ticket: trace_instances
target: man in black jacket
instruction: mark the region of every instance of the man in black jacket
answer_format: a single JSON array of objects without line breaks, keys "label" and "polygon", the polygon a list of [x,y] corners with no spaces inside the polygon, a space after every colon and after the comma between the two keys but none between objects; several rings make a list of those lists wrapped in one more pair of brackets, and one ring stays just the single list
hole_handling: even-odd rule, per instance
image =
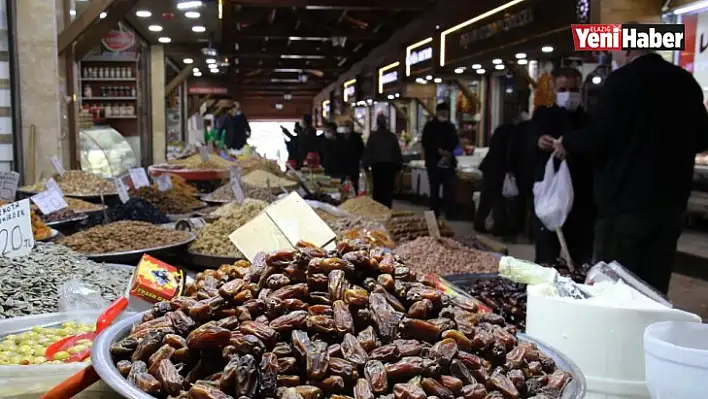
[{"label": "man in black jacket", "polygon": [[[543,180],[546,165],[554,150],[555,140],[572,131],[586,128],[589,122],[588,116],[580,105],[580,89],[582,77],[578,70],[571,68],[557,68],[553,73],[553,84],[557,102],[551,107],[539,107],[534,113],[531,123],[537,137],[538,156],[536,168],[536,181]],[[566,156],[572,182],[574,194],[573,206],[562,228],[572,260],[579,264],[591,262],[593,245],[593,226],[595,218],[595,210],[592,194],[592,166],[590,156],[572,151],[567,154],[560,154]],[[561,248],[556,232],[548,230],[536,217],[536,262],[544,264],[555,263],[559,257]],[[556,168],[561,164],[557,158],[554,163]]]},{"label": "man in black jacket", "polygon": [[651,52],[624,51],[613,54],[614,59],[621,67],[609,75],[601,91],[596,121],[589,130],[568,132],[556,145],[557,149],[590,154],[595,158],[595,200],[598,211],[595,252],[595,261],[618,261],[661,292],[668,292],[677,242],[682,230],[682,217],[690,195],[696,154],[708,149],[708,114],[703,103],[703,91],[690,73]]},{"label": "man in black jacket", "polygon": [[233,102],[232,106],[227,115],[223,118],[220,129],[220,135],[225,138],[225,145],[227,148],[241,150],[247,143],[247,139],[250,138],[251,132],[249,123],[246,117],[241,111],[239,102]]},{"label": "man in black jacket", "polygon": [[480,202],[475,217],[474,227],[476,231],[483,233],[487,232],[485,224],[487,218],[492,211],[494,222],[493,234],[501,236],[511,235],[512,231],[506,210],[506,201],[502,195],[504,179],[507,173],[511,172],[510,154],[512,137],[515,133],[516,125],[509,123],[498,126],[494,131],[489,142],[489,150],[479,167],[483,174],[483,188],[480,195]]},{"label": "man in black jacket", "polygon": [[372,198],[376,201],[390,208],[392,207],[396,176],[398,172],[402,167],[403,159],[398,137],[388,129],[387,117],[383,114],[379,114],[376,119],[377,123],[377,129],[370,134],[366,144],[362,160],[363,165],[366,170],[370,165],[373,183]]},{"label": "man in black jacket", "polygon": [[305,164],[308,154],[313,153],[317,154],[322,162],[322,140],[316,135],[316,131],[312,123],[312,116],[308,114],[303,116],[303,122],[301,130],[298,134],[297,149],[297,158],[298,168],[302,168]]},{"label": "man in black jacket", "polygon": [[354,196],[359,194],[359,182],[362,156],[364,151],[364,144],[362,134],[354,131],[354,124],[352,120],[345,120],[337,127],[338,139],[340,143],[339,158],[338,162],[341,164],[342,182],[348,179],[351,181]]},{"label": "man in black jacket", "polygon": [[455,199],[456,170],[457,162],[453,152],[459,144],[459,138],[455,127],[449,120],[450,104],[442,103],[436,106],[436,117],[424,126],[422,137],[422,146],[429,180],[430,192],[430,207],[439,217],[440,211],[440,198],[439,193],[441,185],[443,189],[443,199],[445,203],[445,213],[448,219],[454,215]]}]

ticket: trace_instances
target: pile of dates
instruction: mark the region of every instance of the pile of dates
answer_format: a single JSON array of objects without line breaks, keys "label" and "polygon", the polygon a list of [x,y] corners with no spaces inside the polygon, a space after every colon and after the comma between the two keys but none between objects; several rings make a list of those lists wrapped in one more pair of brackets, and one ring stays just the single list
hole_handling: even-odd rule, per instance
[{"label": "pile of dates", "polygon": [[253,264],[241,262],[198,274],[183,296],[155,305],[131,331],[127,337],[112,344],[110,350],[116,366],[129,383],[155,397],[203,399],[246,398],[311,399],[426,399],[475,399],[558,398],[573,376],[557,368],[553,360],[532,343],[516,341],[514,326],[505,326],[503,317],[490,313],[478,313],[474,302],[463,296],[448,296],[433,288],[433,277],[416,274],[398,258],[384,250],[359,241],[341,241],[332,252],[299,242],[297,250],[258,255]]}]

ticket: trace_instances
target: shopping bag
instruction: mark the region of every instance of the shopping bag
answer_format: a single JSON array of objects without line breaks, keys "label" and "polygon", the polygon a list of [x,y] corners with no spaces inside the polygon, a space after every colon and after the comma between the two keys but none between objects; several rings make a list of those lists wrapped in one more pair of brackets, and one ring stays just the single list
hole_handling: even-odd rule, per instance
[{"label": "shopping bag", "polygon": [[503,198],[513,198],[519,196],[519,190],[514,175],[510,173],[507,173],[504,179],[502,191]]},{"label": "shopping bag", "polygon": [[571,178],[568,166],[566,161],[562,161],[557,172],[554,166],[554,156],[551,156],[546,165],[545,172],[543,180],[535,183],[533,188],[534,198],[534,209],[537,216],[548,230],[554,231],[562,227],[566,220],[568,215],[572,208],[574,197],[574,192]]}]

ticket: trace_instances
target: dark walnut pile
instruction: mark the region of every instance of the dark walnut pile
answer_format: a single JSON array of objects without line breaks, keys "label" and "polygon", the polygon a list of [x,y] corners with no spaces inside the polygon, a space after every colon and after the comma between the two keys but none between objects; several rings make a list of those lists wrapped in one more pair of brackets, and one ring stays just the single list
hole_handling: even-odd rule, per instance
[{"label": "dark walnut pile", "polygon": [[132,330],[130,335],[112,345],[111,352],[119,370],[131,384],[156,397],[203,399],[207,398],[360,399],[422,399],[426,398],[455,399],[557,398],[571,379],[570,374],[557,368],[553,360],[532,344],[517,341],[514,327],[505,325],[501,315],[478,313],[474,302],[462,297],[450,297],[433,288],[432,278],[415,273],[399,259],[379,248],[372,248],[359,242],[344,241],[330,252],[301,243],[297,251],[281,251],[261,256],[251,265],[243,262],[200,273],[185,295],[156,305]]}]

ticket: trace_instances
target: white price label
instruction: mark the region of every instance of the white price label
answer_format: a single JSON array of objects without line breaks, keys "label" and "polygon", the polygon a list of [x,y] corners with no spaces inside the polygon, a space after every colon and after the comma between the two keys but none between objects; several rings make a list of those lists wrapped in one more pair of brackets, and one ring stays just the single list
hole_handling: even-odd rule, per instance
[{"label": "white price label", "polygon": [[32,203],[33,201],[44,215],[48,215],[52,213],[68,207],[68,205],[64,199],[63,194],[59,191],[55,189],[49,189],[31,197]]},{"label": "white price label", "polygon": [[171,176],[168,174],[162,174],[156,178],[156,182],[160,191],[168,191],[173,188]]},{"label": "white price label", "polygon": [[1,255],[12,258],[29,254],[35,244],[31,222],[30,201],[26,199],[25,200],[14,202],[5,206],[0,207],[0,245]]},{"label": "white price label", "polygon": [[199,148],[199,152],[201,159],[202,162],[207,162],[209,159],[209,152],[207,147],[205,146],[200,146]]},{"label": "white price label", "polygon": [[434,238],[439,239],[441,236],[438,224],[434,211],[425,211],[424,216],[427,226],[429,235]]},{"label": "white price label", "polygon": [[16,172],[13,171],[9,172],[0,172],[0,199],[11,202],[14,201],[18,185],[20,175]]},{"label": "white price label", "polygon": [[136,189],[142,187],[150,186],[151,184],[146,172],[144,168],[138,167],[140,168],[131,168],[129,171],[130,176],[134,186]]},{"label": "white price label", "polygon": [[245,195],[244,193],[239,179],[231,179],[230,182],[231,187],[235,197],[236,201],[240,204],[245,200]]},{"label": "white price label", "polygon": [[57,156],[53,156],[49,159],[57,173],[61,175],[63,175],[66,171],[61,162],[58,158]]},{"label": "white price label", "polygon": [[114,184],[116,188],[116,190],[122,203],[127,203],[130,199],[127,186],[126,185],[121,178],[117,178],[115,179],[114,180]]},{"label": "white price label", "polygon": [[63,191],[58,184],[55,179],[50,177],[45,183],[45,188],[48,190],[56,190],[62,193],[63,196]]},{"label": "white price label", "polygon": [[240,166],[233,166],[229,167],[229,172],[230,178],[231,180],[236,179],[240,181],[241,179],[241,170]]}]

